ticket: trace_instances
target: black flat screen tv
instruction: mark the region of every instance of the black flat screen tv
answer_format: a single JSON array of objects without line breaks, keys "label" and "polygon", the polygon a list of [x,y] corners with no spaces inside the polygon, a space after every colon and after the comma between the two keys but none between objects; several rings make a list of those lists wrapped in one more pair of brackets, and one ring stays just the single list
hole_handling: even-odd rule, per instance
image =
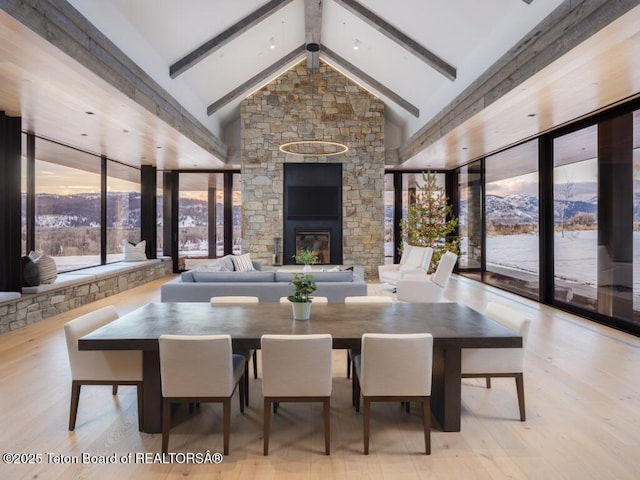
[{"label": "black flat screen tv", "polygon": [[287,189],[287,214],[288,218],[304,218],[308,217],[325,218],[340,218],[341,214],[341,194],[340,187],[334,186],[289,186]]}]

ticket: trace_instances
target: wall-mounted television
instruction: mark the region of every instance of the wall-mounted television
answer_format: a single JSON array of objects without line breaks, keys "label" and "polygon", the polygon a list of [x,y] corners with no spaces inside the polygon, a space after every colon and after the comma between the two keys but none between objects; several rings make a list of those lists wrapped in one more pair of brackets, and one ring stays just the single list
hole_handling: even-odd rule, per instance
[{"label": "wall-mounted television", "polygon": [[340,187],[336,186],[288,186],[286,194],[287,217],[297,219],[310,217],[323,218],[341,218],[341,194]]}]

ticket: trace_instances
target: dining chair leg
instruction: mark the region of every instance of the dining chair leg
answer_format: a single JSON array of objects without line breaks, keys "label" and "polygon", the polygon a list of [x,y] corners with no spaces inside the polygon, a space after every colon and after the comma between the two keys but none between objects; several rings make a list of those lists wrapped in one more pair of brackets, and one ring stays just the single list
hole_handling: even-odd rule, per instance
[{"label": "dining chair leg", "polygon": [[518,399],[520,415],[520,420],[525,422],[526,418],[525,408],[524,387],[524,382],[522,373],[515,374],[515,379]]},{"label": "dining chair leg", "polygon": [[117,395],[118,391],[118,384],[113,384],[112,387],[112,395]]},{"label": "dining chair leg", "polygon": [[423,406],[423,422],[425,441],[425,450],[427,455],[431,455],[431,423],[430,398],[427,398],[422,402]]},{"label": "dining chair leg", "polygon": [[255,350],[254,349],[252,358],[253,360],[253,367],[254,379],[256,379],[258,378],[257,367],[257,350]]},{"label": "dining chair leg", "polygon": [[70,410],[69,419],[69,431],[73,431],[75,427],[76,420],[80,394],[81,388],[81,384],[79,381],[73,380],[71,390]]},{"label": "dining chair leg", "polygon": [[169,434],[171,418],[171,403],[167,398],[163,398],[163,402],[162,406],[163,410],[162,429],[162,453],[166,454],[168,452]]},{"label": "dining chair leg", "polygon": [[492,377],[488,376],[486,378],[486,388],[489,389],[491,388],[491,378]]},{"label": "dining chair leg", "polygon": [[353,374],[353,379],[352,379],[354,387],[354,398],[353,398],[355,410],[358,414],[360,411],[360,390],[359,379],[354,369]]},{"label": "dining chair leg", "polygon": [[351,354],[349,349],[347,349],[347,378],[348,380],[351,376],[351,362],[352,364]]},{"label": "dining chair leg", "polygon": [[330,399],[329,397],[323,400],[324,425],[325,447],[325,454],[328,455],[330,454]]},{"label": "dining chair leg", "polygon": [[229,442],[230,432],[231,404],[230,406],[231,399],[230,397],[223,399],[223,453],[225,456],[229,455]]},{"label": "dining chair leg", "polygon": [[363,397],[363,424],[364,446],[364,454],[367,455],[369,454],[369,449],[370,427],[370,412],[371,402],[367,397]]},{"label": "dining chair leg", "polygon": [[248,406],[249,404],[249,374],[248,363],[249,357],[247,357],[244,369],[244,373],[243,378],[244,376],[245,394],[245,405]]},{"label": "dining chair leg", "polygon": [[140,432],[143,431],[144,419],[144,407],[143,409],[144,404],[143,399],[144,401],[143,392],[143,383],[139,381],[136,385],[137,393],[137,397],[138,419],[138,427]]},{"label": "dining chair leg", "polygon": [[244,397],[246,392],[244,390],[244,382],[242,377],[238,383],[238,395],[240,402],[240,413],[244,413],[244,401],[245,403]]},{"label": "dining chair leg", "polygon": [[269,443],[269,439],[271,416],[271,407],[270,403],[271,403],[269,399],[265,398],[264,401],[263,429],[263,455],[266,456],[268,455]]}]

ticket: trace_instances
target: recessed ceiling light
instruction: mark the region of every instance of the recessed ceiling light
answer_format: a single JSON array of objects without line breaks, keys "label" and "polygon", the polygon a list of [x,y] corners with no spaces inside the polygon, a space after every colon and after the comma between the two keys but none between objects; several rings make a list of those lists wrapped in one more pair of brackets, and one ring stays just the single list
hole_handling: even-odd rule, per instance
[{"label": "recessed ceiling light", "polygon": [[81,136],[86,137],[89,135],[85,133],[81,133]]},{"label": "recessed ceiling light", "polygon": [[162,149],[164,147],[160,146],[155,147],[158,149]]},{"label": "recessed ceiling light", "polygon": [[270,49],[275,49],[276,47],[274,37],[271,37],[270,39],[270,43],[269,45]]},{"label": "recessed ceiling light", "polygon": [[357,39],[354,40],[353,49],[355,50],[359,50],[360,46],[360,41]]},{"label": "recessed ceiling light", "polygon": [[467,147],[462,147],[462,150],[466,150],[469,148]]},{"label": "recessed ceiling light", "polygon": [[89,111],[84,112],[88,115],[94,115],[94,113],[95,112]]},{"label": "recessed ceiling light", "polygon": [[122,133],[129,133],[129,130],[125,129],[121,130],[124,132]]},{"label": "recessed ceiling light", "polygon": [[535,113],[532,113],[528,114],[528,117],[535,117],[536,115]]}]

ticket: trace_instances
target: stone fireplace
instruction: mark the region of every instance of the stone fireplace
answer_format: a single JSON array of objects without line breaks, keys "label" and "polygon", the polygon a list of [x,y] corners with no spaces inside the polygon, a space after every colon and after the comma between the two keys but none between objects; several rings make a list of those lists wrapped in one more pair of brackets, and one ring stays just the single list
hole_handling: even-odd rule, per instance
[{"label": "stone fireplace", "polygon": [[[241,135],[240,142],[242,181],[242,250],[268,265],[273,264],[275,239],[283,238],[283,263],[290,263],[301,241],[319,241],[324,248],[324,239],[329,232],[328,248],[329,264],[363,265],[366,276],[376,275],[378,265],[384,264],[384,106],[381,101],[322,61],[318,69],[311,71],[301,62],[244,100],[240,107]],[[297,185],[309,188],[330,186],[340,198],[338,218],[329,218],[328,210],[312,211],[313,222],[304,223],[295,210],[291,216],[284,197],[299,194],[294,190],[286,190],[285,171],[292,164],[319,165],[339,165],[341,170],[339,183],[316,182],[312,185],[305,183]],[[304,156],[281,152],[278,147],[284,143],[303,140],[319,140],[341,142],[350,148],[345,154],[331,156]],[[331,200],[327,190],[317,190],[316,194]],[[294,234],[289,241],[286,230],[294,227]],[[301,240],[297,241],[295,232],[301,233]],[[338,261],[333,258],[339,252]],[[324,207],[334,208],[333,204]]]}]

